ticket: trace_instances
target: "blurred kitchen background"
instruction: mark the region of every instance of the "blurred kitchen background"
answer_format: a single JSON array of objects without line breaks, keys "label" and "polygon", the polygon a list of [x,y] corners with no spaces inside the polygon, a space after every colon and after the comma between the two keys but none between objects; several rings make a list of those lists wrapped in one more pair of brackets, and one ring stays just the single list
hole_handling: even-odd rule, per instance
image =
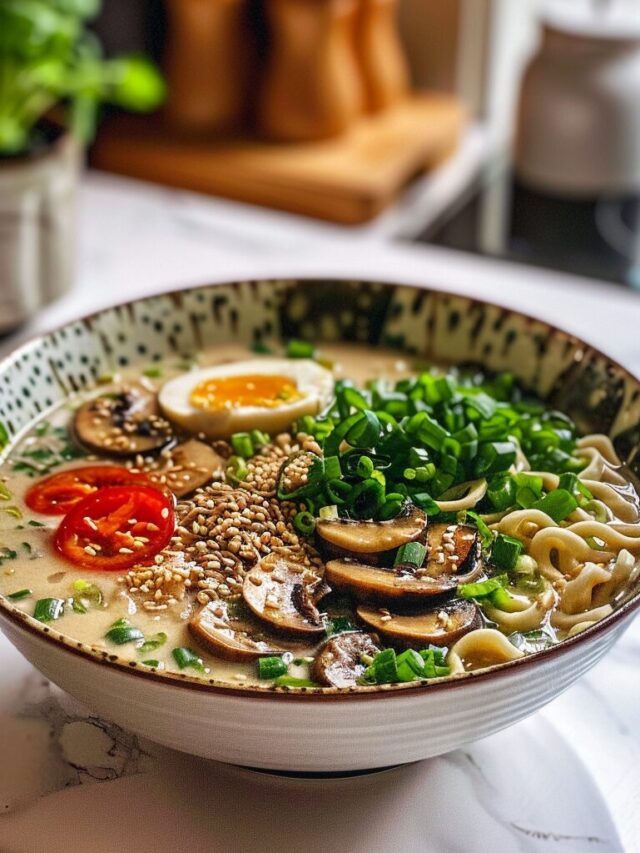
[{"label": "blurred kitchen background", "polygon": [[[585,276],[630,288],[640,288],[640,7],[637,0],[267,0],[104,0],[87,18],[91,39],[99,39],[107,57],[142,53],[157,63],[166,82],[166,98],[157,110],[131,99],[100,96],[118,105],[101,106],[98,134],[88,149],[89,187],[123,187],[132,203],[150,197],[142,184],[105,184],[104,172],[243,204],[194,209],[183,218],[183,226],[224,231],[228,222],[241,255],[249,251],[257,209],[283,211],[260,220],[283,250],[290,234],[333,236],[337,240],[371,237],[390,245],[439,246],[459,252]],[[20,151],[0,158],[0,329],[8,330],[36,312],[39,288],[47,302],[73,282],[73,264],[61,264],[55,282],[42,285],[43,270],[42,209],[24,202],[25,160]],[[45,257],[61,260],[74,236],[74,218],[51,196],[46,231],[67,234]],[[85,7],[85,0],[36,0],[35,6]],[[11,35],[0,36],[0,53],[12,50]],[[17,169],[24,169],[18,190],[11,181]],[[31,260],[39,251],[40,267]]]}]

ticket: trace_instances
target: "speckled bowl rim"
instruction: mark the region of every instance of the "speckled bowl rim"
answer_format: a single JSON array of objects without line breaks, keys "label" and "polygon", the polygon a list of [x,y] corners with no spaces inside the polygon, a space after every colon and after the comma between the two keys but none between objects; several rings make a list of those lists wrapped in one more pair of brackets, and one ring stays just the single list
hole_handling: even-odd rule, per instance
[{"label": "speckled bowl rim", "polygon": [[[5,620],[59,649],[93,663],[171,687],[208,692],[215,696],[254,697],[265,699],[304,701],[368,700],[392,696],[397,698],[414,696],[416,692],[452,690],[471,682],[488,682],[551,660],[612,631],[640,608],[640,588],[636,593],[610,614],[576,635],[546,649],[478,671],[457,674],[439,679],[406,683],[338,688],[333,687],[297,688],[252,685],[238,686],[214,679],[207,680],[184,673],[147,668],[97,647],[69,638],[21,610],[7,599],[0,596],[0,621]],[[544,325],[553,335],[566,339],[573,347],[584,347],[620,371],[640,386],[640,378],[620,363],[587,341],[549,322],[524,312],[468,294],[405,282],[392,282],[367,278],[357,281],[386,288],[409,288],[430,293],[443,298],[456,298],[479,304],[519,317],[527,322]],[[232,287],[242,285],[244,281],[229,280],[177,289],[173,288],[112,305],[71,320],[45,332],[32,337],[0,360],[0,372],[50,335],[74,323],[93,319],[117,309],[164,297],[193,292],[219,286]],[[303,283],[321,283],[317,276],[298,276],[293,274],[283,278]],[[327,276],[320,280],[328,284],[347,280],[339,276]],[[262,282],[281,281],[283,277],[259,280]]]}]

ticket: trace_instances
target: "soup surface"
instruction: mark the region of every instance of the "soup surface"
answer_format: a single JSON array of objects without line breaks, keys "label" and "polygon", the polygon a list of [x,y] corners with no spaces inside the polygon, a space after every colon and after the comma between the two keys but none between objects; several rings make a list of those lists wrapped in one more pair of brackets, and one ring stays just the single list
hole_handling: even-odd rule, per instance
[{"label": "soup surface", "polygon": [[640,532],[638,495],[607,436],[578,436],[570,419],[526,395],[508,374],[491,377],[419,365],[390,352],[344,346],[315,349],[303,341],[291,341],[282,353],[253,353],[236,346],[204,351],[195,363],[160,362],[104,377],[94,389],[49,413],[9,450],[0,468],[0,595],[68,638],[152,671],[179,671],[210,681],[292,689],[357,686],[436,679],[487,667],[547,648],[606,616],[630,593],[639,572]]}]

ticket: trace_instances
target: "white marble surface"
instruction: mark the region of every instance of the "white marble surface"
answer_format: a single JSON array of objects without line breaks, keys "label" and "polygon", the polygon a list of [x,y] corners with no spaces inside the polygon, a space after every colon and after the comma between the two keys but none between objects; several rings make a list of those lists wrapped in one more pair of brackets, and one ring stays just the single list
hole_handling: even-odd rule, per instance
[{"label": "white marble surface", "polygon": [[[640,851],[640,681],[636,672],[640,653],[640,620],[636,620],[614,651],[585,678],[529,721],[450,755],[381,774],[345,780],[291,780],[243,771],[169,752],[96,719],[55,690],[0,636],[0,853],[175,852],[293,850],[350,853],[470,853],[494,851]],[[433,250],[390,244],[394,215],[367,228],[347,230],[96,175],[87,177],[82,194],[78,285],[73,293],[29,324],[26,335],[98,307],[160,289],[227,278],[297,274],[344,274],[420,282],[491,298],[559,323],[611,352],[624,363],[640,372],[640,297],[614,287]]]}]

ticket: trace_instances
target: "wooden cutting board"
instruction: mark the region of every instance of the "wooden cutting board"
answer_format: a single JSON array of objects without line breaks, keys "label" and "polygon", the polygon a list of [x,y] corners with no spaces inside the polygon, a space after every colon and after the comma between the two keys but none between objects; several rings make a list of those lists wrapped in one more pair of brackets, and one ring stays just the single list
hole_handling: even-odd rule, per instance
[{"label": "wooden cutting board", "polygon": [[457,99],[443,94],[418,94],[386,112],[362,118],[347,134],[337,138],[302,144],[283,144],[248,138],[207,141],[190,140],[173,136],[157,117],[115,116],[104,125],[92,150],[91,161],[97,168],[149,181],[220,196],[347,224],[362,223],[372,218],[393,201],[406,183],[416,175],[437,165],[455,150],[465,119],[465,110]]}]

